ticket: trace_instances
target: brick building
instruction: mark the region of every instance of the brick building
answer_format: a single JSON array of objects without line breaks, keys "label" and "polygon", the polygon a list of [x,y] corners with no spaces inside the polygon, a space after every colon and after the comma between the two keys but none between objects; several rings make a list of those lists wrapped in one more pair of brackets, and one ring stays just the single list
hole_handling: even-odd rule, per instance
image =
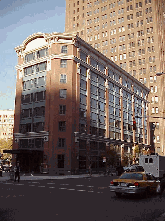
[{"label": "brick building", "polygon": [[14,120],[14,111],[9,109],[7,110],[0,110],[0,139],[6,139],[4,140],[11,139],[13,138],[13,134]]},{"label": "brick building", "polygon": [[[147,97],[150,90],[142,84],[136,79],[76,35],[64,33],[36,33],[31,35],[19,46],[15,48],[18,56],[16,92],[15,107],[14,142],[12,153],[13,153],[13,163],[15,159],[20,161],[21,166],[24,171],[34,170],[39,171],[42,162],[48,167],[51,174],[68,174],[78,172],[85,172],[91,162],[94,171],[102,170],[105,166],[103,163],[103,156],[106,156],[106,148],[109,149],[111,144],[115,148],[121,161],[124,153],[133,153],[133,147],[136,142],[144,147],[145,145],[149,144],[149,124],[147,120]],[[136,130],[133,130],[133,117],[140,116],[136,120]]]},{"label": "brick building", "polygon": [[164,72],[165,70],[165,40],[165,0],[82,0],[66,0],[66,19],[65,32],[76,32],[82,39],[86,41],[129,73],[150,89],[150,93],[148,97],[150,104],[149,110],[150,122],[155,124],[153,140],[154,147],[156,152],[162,155],[165,155],[165,116],[164,95],[163,91],[164,85],[164,81],[163,77],[157,77],[155,73]]}]

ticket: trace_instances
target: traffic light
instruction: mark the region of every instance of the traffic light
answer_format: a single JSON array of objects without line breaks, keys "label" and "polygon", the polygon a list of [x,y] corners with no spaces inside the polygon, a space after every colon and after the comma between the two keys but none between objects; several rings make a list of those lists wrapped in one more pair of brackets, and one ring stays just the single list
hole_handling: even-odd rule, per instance
[{"label": "traffic light", "polygon": [[136,130],[136,122],[134,118],[133,121],[133,130]]}]

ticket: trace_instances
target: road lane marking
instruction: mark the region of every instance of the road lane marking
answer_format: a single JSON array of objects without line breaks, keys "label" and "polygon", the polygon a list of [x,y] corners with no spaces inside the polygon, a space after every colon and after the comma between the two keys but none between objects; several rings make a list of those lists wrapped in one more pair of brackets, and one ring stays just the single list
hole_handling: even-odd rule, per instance
[{"label": "road lane marking", "polygon": [[34,185],[28,185],[31,186],[36,186]]},{"label": "road lane marking", "polygon": [[37,186],[40,187],[46,187],[44,186]]},{"label": "road lane marking", "polygon": [[95,192],[93,191],[87,191],[90,192]]},{"label": "road lane marking", "polygon": [[79,191],[87,191],[85,190],[76,190]]},{"label": "road lane marking", "polygon": [[83,185],[75,185],[78,186],[85,186]]},{"label": "road lane marking", "polygon": [[74,189],[66,189],[69,190],[76,190]]},{"label": "road lane marking", "polygon": [[56,184],[54,183],[46,183],[50,185],[51,184]]},{"label": "road lane marking", "polygon": [[62,185],[70,185],[68,184],[59,184]]},{"label": "road lane marking", "polygon": [[54,187],[48,187],[51,188],[56,188]]},{"label": "road lane marking", "polygon": [[12,183],[3,183],[6,184],[14,184]]},{"label": "road lane marking", "polygon": [[34,183],[40,183],[38,182],[31,182]]},{"label": "road lane marking", "polygon": [[17,185],[25,185],[23,184],[14,184]]},{"label": "road lane marking", "polygon": [[89,187],[95,187],[93,186],[86,186]]},{"label": "road lane marking", "polygon": [[68,189],[66,188],[58,188],[61,189]]}]

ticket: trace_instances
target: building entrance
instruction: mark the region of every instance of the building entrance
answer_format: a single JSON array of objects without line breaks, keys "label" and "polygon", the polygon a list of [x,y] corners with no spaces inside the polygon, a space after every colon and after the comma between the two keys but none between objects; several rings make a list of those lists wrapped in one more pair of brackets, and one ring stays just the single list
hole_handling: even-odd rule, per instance
[{"label": "building entrance", "polygon": [[17,159],[20,163],[21,171],[28,173],[31,173],[32,171],[38,173],[40,172],[40,167],[42,162],[43,164],[43,151],[37,151],[33,150],[35,151],[22,151],[17,155]]}]

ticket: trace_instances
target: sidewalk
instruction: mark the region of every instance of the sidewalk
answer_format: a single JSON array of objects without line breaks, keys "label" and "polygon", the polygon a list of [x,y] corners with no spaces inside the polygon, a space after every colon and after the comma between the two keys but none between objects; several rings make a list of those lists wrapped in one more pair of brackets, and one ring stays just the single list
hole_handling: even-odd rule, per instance
[{"label": "sidewalk", "polygon": [[[23,175],[25,174],[21,175],[20,176],[20,181],[22,180],[26,181],[27,180],[50,180],[63,179],[67,179],[84,178],[90,178],[90,175],[86,174],[76,175],[66,175],[54,176],[56,175],[52,176],[43,174],[44,175],[40,174],[33,174],[35,175],[27,174]],[[7,174],[3,175],[5,176],[0,177],[0,181],[5,181],[10,180],[10,175],[9,173]],[[104,175],[102,174],[92,174],[91,178],[92,177],[104,177]],[[106,176],[108,176],[107,174]],[[115,176],[114,177],[115,179]]]}]

